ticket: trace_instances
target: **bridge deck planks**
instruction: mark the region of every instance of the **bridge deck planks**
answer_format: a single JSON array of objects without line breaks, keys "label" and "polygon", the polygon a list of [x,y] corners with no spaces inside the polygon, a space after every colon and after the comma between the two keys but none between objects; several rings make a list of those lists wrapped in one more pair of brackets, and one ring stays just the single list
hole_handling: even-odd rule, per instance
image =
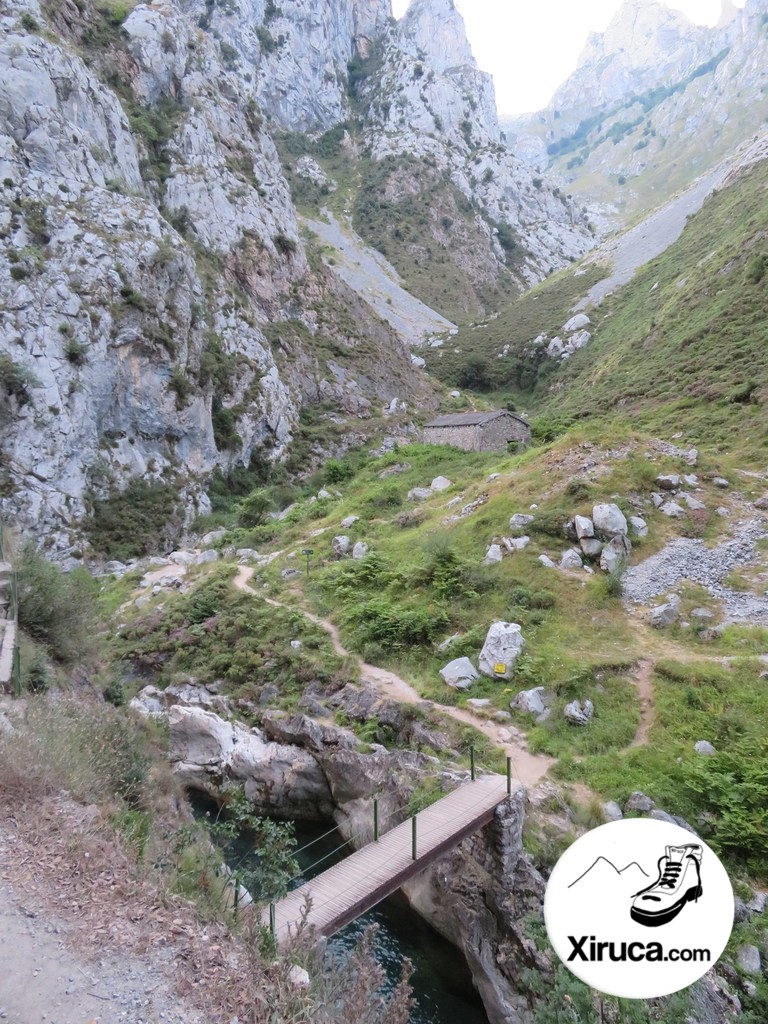
[{"label": "bridge deck planks", "polygon": [[[408,820],[292,892],[275,906],[275,929],[278,943],[285,942],[299,925],[308,897],[312,899],[306,923],[308,927],[314,927],[318,935],[330,936],[382,900],[464,838],[490,822],[497,808],[507,797],[507,782],[503,776],[489,775],[463,785],[417,815],[417,861],[412,859],[412,823]],[[513,794],[520,785],[513,781]],[[269,916],[266,910],[264,920],[268,924]]]}]

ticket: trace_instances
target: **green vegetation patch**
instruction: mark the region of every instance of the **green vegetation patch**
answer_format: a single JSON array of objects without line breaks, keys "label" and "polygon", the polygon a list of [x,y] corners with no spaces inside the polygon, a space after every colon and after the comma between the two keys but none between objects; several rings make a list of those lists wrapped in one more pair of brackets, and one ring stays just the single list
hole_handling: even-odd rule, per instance
[{"label": "green vegetation patch", "polygon": [[[318,627],[312,626],[301,613],[275,608],[253,595],[235,589],[232,584],[232,566],[217,569],[186,595],[170,599],[162,611],[153,611],[125,627],[114,643],[117,656],[151,677],[160,686],[169,684],[177,672],[191,673],[203,684],[223,679],[228,693],[246,700],[257,700],[265,688],[274,687],[276,692],[268,704],[295,711],[299,699],[311,682],[320,688],[338,688],[354,680],[354,674],[333,651],[327,634]],[[291,647],[291,640],[302,640],[302,647],[296,650]]]},{"label": "green vegetation patch", "polygon": [[138,478],[131,481],[123,491],[114,490],[108,497],[94,499],[92,513],[83,525],[94,549],[110,558],[123,561],[155,552],[163,543],[176,535],[181,525],[177,486],[169,483],[152,483]]}]

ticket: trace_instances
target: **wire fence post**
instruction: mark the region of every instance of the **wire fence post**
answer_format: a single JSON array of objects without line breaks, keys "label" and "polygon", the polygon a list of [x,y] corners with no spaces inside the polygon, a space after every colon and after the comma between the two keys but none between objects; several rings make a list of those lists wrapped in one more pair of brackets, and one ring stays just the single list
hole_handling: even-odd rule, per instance
[{"label": "wire fence post", "polygon": [[274,941],[276,934],[276,911],[274,902],[271,902],[269,906],[269,921],[270,935]]},{"label": "wire fence post", "polygon": [[234,877],[234,918],[236,925],[238,920],[238,916],[240,892],[240,877],[239,872],[235,872]]},{"label": "wire fence post", "polygon": [[507,794],[511,796],[512,786],[511,787],[512,780],[512,774],[511,770],[512,766],[512,761],[511,756],[507,756],[506,761],[507,787]]},{"label": "wire fence post", "polygon": [[412,819],[412,857],[413,861],[417,861],[417,819],[415,814]]},{"label": "wire fence post", "polygon": [[13,667],[12,674],[14,693],[15,697],[20,697],[22,692],[21,679],[20,650],[18,646],[16,646],[14,651],[13,660]]},{"label": "wire fence post", "polygon": [[474,745],[471,745],[470,748],[471,776],[471,780],[475,781],[476,776],[475,765],[475,750]]},{"label": "wire fence post", "polygon": [[374,842],[377,842],[379,838],[379,812],[378,799],[374,799]]}]

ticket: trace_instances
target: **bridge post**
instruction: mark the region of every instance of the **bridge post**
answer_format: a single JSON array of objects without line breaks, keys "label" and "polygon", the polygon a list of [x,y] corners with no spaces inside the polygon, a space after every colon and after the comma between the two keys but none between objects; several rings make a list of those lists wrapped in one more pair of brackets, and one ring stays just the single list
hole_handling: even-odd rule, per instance
[{"label": "bridge post", "polygon": [[269,921],[270,935],[274,941],[276,934],[276,914],[275,905],[272,901],[269,906]]},{"label": "bridge post", "polygon": [[511,785],[512,780],[511,775],[512,758],[508,755],[506,759],[507,769],[507,792],[508,796],[511,795],[512,788]]},{"label": "bridge post", "polygon": [[415,814],[412,819],[412,857],[413,861],[417,861],[417,819]]},{"label": "bridge post", "polygon": [[475,767],[475,749],[473,744],[470,747],[471,775],[471,780],[475,781],[476,776]]},{"label": "bridge post", "polygon": [[378,799],[374,799],[374,842],[378,842],[379,836],[379,812]]}]

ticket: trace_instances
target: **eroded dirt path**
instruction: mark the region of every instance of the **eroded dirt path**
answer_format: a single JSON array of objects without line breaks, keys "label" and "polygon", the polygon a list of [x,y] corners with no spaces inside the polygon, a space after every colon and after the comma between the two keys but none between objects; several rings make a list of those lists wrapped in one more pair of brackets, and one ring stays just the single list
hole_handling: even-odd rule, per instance
[{"label": "eroded dirt path", "polygon": [[[331,638],[335,652],[342,657],[353,658],[359,665],[361,681],[376,691],[381,697],[407,703],[419,704],[428,703],[437,711],[463,724],[472,726],[487,736],[512,759],[513,776],[527,787],[537,785],[555,763],[555,759],[545,755],[532,754],[522,744],[508,739],[509,727],[503,724],[492,722],[464,709],[433,702],[426,702],[414,687],[395,673],[364,661],[344,647],[341,642],[338,629],[333,623],[300,608],[306,618],[324,630]],[[234,585],[241,590],[262,597],[250,585],[255,569],[241,565],[234,580]],[[296,608],[263,596],[263,599],[272,606],[292,610]]]},{"label": "eroded dirt path", "polygon": [[655,662],[645,658],[637,664],[631,678],[632,682],[636,688],[640,704],[640,717],[635,736],[630,745],[629,749],[647,745],[649,737],[649,732],[654,720],[654,701],[653,678]]}]

